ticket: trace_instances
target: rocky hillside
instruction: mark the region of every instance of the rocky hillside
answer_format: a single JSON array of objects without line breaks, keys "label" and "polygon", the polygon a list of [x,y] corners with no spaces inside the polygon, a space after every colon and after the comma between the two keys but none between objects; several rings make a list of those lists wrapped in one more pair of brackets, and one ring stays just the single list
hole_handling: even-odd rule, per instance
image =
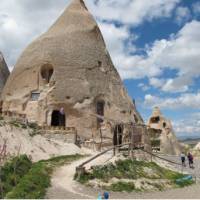
[{"label": "rocky hillside", "polygon": [[47,135],[42,135],[37,133],[37,128],[33,126],[31,127],[25,126],[16,122],[17,121],[11,121],[7,122],[1,119],[0,122],[0,147],[2,148],[3,144],[6,143],[6,154],[9,156],[15,156],[19,154],[25,154],[32,158],[33,161],[36,161],[44,159],[48,159],[54,156],[67,155],[75,154],[80,152],[81,154],[82,150],[74,144],[70,143],[68,143],[65,139],[63,134],[59,138],[58,135],[52,135],[51,137],[47,137]]}]

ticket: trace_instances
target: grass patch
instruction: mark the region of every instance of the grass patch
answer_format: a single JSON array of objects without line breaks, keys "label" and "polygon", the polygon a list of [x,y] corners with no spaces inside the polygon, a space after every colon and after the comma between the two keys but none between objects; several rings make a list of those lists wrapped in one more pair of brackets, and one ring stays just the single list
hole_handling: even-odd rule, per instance
[{"label": "grass patch", "polygon": [[[185,175],[166,169],[161,167],[155,163],[153,162],[147,162],[128,159],[126,160],[119,160],[115,162],[115,164],[110,163],[110,164],[105,165],[101,166],[94,166],[91,172],[85,174],[81,176],[79,181],[83,183],[89,180],[94,179],[100,179],[107,183],[111,178],[115,177],[116,178],[123,179],[121,178],[128,179],[148,178],[153,179],[166,179],[175,180],[179,178],[181,178]],[[154,173],[153,175],[148,173],[149,172],[145,172],[144,168],[146,168],[151,169]]]},{"label": "grass patch", "polygon": [[177,183],[176,183],[178,187],[182,187],[180,188],[184,187],[194,184],[194,181],[192,180],[184,180],[184,181]]},{"label": "grass patch", "polygon": [[29,171],[32,166],[32,162],[30,160],[26,155],[21,155],[23,156],[13,158],[12,160],[6,163],[5,164],[2,168],[1,166],[0,175],[0,181],[1,179],[0,186],[0,197],[1,199],[5,197],[5,195],[15,187],[20,181],[23,176]]},{"label": "grass patch", "polygon": [[129,192],[133,192],[131,191],[136,190],[135,185],[134,183],[130,182],[123,182],[119,181],[119,182],[111,184],[110,186],[104,188],[107,190],[110,190],[116,192],[124,192],[122,191]]},{"label": "grass patch", "polygon": [[[86,173],[79,176],[76,174],[74,178],[78,181],[83,184],[87,183],[91,180],[98,179],[102,181],[103,182],[108,183],[112,178],[123,179],[134,180],[142,178],[151,179],[163,179],[168,180],[170,181],[172,185],[177,185],[178,187],[185,186],[192,184],[192,182],[188,181],[185,182],[178,185],[176,184],[176,180],[184,177],[185,175],[162,167],[153,162],[147,162],[128,159],[126,160],[120,160],[116,161],[113,165],[112,163],[106,165],[98,166],[94,166],[90,172],[86,172]],[[122,182],[120,181],[109,186],[109,189],[115,191],[127,191],[127,192],[131,191],[136,190],[133,183],[131,182]],[[158,184],[157,183],[153,183],[155,187],[159,189],[159,190],[163,190],[164,188]]]},{"label": "grass patch", "polygon": [[159,147],[160,145],[160,139],[151,139],[151,146],[155,147]]},{"label": "grass patch", "polygon": [[36,135],[39,134],[40,134],[40,127],[36,124],[38,123],[27,123],[27,124],[24,122],[17,120],[13,120],[9,121],[9,123],[10,125],[16,127],[16,128],[29,129],[27,128],[31,129],[30,133],[28,134],[32,137]]},{"label": "grass patch", "polygon": [[69,155],[63,156],[53,157],[47,160],[42,160],[38,162],[45,163],[49,168],[53,168],[64,165],[64,164],[68,164],[69,162],[69,164],[74,161],[84,157],[85,156],[78,154],[74,154],[76,155]]},{"label": "grass patch", "polygon": [[[16,184],[11,184],[12,188],[7,184],[4,185],[4,190],[3,194],[1,198],[20,199],[33,199],[44,198],[46,191],[46,190],[50,185],[50,183],[51,175],[55,167],[61,166],[67,163],[70,163],[83,157],[82,155],[77,154],[75,155],[61,156],[52,158],[48,160],[42,160],[36,163],[32,163],[24,154],[23,158],[24,157],[28,159],[29,166],[30,167],[26,168],[25,167],[20,170],[20,175],[17,180]],[[5,183],[9,182],[13,183],[11,177],[13,177],[13,173],[12,172],[10,176],[8,173],[4,176]],[[10,164],[12,167],[12,162]],[[4,167],[8,165],[7,163]]]},{"label": "grass patch", "polygon": [[21,123],[16,120],[13,120],[9,121],[9,124],[12,126],[19,128],[21,127]]},{"label": "grass patch", "polygon": [[37,199],[42,198],[45,196],[46,188],[48,188],[50,185],[50,176],[49,174],[51,171],[45,164],[40,162],[40,163],[33,164],[33,165],[29,172],[22,178],[17,186],[11,191],[6,195],[6,198],[11,199]]}]

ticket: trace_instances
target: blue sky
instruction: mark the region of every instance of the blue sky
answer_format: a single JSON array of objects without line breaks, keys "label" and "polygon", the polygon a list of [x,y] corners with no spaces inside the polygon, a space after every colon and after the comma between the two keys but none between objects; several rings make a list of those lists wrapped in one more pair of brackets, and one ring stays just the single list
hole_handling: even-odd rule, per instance
[{"label": "blue sky", "polygon": [[[122,78],[130,96],[135,99],[139,111],[144,119],[148,119],[154,106],[159,106],[165,116],[172,120],[177,136],[182,136],[191,137],[200,136],[200,30],[200,1],[196,0],[108,0],[84,0],[87,6],[96,19],[99,25],[105,39],[107,47],[111,55],[112,59]],[[3,52],[10,69],[12,69],[17,59],[25,47],[35,38],[48,29],[70,2],[69,0],[1,0],[0,9],[0,51]]]}]

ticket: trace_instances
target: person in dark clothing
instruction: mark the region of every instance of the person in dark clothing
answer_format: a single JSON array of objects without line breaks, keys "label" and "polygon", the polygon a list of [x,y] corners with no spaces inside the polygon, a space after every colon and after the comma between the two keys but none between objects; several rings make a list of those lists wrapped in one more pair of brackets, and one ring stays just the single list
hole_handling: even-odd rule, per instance
[{"label": "person in dark clothing", "polygon": [[193,155],[189,152],[187,156],[189,164],[189,166],[190,168],[194,168],[193,163]]},{"label": "person in dark clothing", "polygon": [[182,166],[186,167],[184,166],[186,166],[185,163],[185,157],[186,157],[184,153],[182,152],[180,156],[181,158]]}]

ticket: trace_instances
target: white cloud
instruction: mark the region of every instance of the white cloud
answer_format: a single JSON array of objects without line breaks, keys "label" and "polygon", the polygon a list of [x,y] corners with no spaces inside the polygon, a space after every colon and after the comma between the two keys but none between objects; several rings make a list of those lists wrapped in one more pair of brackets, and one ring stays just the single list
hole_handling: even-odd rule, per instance
[{"label": "white cloud", "polygon": [[168,109],[181,109],[188,108],[199,109],[200,107],[200,92],[199,92],[195,94],[191,93],[189,93],[181,94],[179,97],[175,98],[163,98],[156,96],[154,96],[150,94],[145,95],[144,104],[145,106],[154,108],[153,107],[157,106],[161,108]]},{"label": "white cloud", "polygon": [[8,64],[10,67],[14,65],[16,61],[20,54],[23,50],[34,38],[38,36],[48,28],[61,13],[65,7],[69,2],[69,0],[61,0],[57,1],[51,0],[29,0],[31,1],[23,0],[1,0],[0,7],[0,51],[2,51]]},{"label": "white cloud", "polygon": [[[118,69],[123,79],[133,78],[136,79],[147,77],[149,78],[150,85],[161,89],[166,92],[185,92],[189,90],[189,86],[193,84],[193,79],[200,76],[200,36],[198,32],[200,28],[200,22],[195,20],[191,22],[186,24],[177,34],[172,35],[168,41],[167,39],[157,40],[150,46],[146,46],[146,52],[147,56],[129,54],[129,51],[124,49],[124,41],[128,39],[130,34],[127,28],[121,27],[115,27],[115,29],[118,29],[123,32],[120,37],[120,34],[116,34],[117,39],[113,37],[112,34],[108,34],[109,26],[110,26],[112,30],[114,25],[108,24],[103,26],[107,28],[102,29],[107,44],[112,56],[114,63]],[[159,77],[163,75],[164,69],[173,69],[177,70],[177,74],[175,78],[171,78],[165,79]],[[131,52],[134,52],[136,48],[134,45]],[[117,44],[119,47],[115,48]]]},{"label": "white cloud", "polygon": [[199,15],[200,15],[200,2],[197,2],[192,5],[192,6],[194,14]]},{"label": "white cloud", "polygon": [[[172,35],[169,40],[164,39],[155,41],[152,46],[147,48],[147,57],[141,57],[137,58],[138,62],[134,63],[133,61],[132,70],[137,72],[137,67],[142,65],[141,70],[145,73],[142,75],[149,77],[151,85],[156,87],[160,87],[163,91],[170,92],[180,92],[187,91],[192,83],[194,78],[198,78],[200,75],[200,36],[199,32],[200,28],[200,22],[195,20],[186,24],[176,35]],[[155,85],[155,81],[159,75],[163,73],[164,69],[174,69],[178,71],[177,77],[166,80],[162,80],[163,86],[158,85],[158,81]],[[149,72],[151,71],[156,72],[154,76]],[[148,65],[148,70],[146,69]]]},{"label": "white cloud", "polygon": [[181,120],[177,120],[173,122],[173,126],[177,134],[187,135],[186,134],[189,136],[192,135],[199,135],[200,138],[200,114],[198,111],[197,113],[189,114],[188,115],[183,117]]},{"label": "white cloud", "polygon": [[157,78],[153,77],[149,79],[149,83],[152,87],[153,86],[157,88],[161,88],[165,82],[165,80],[161,78]]},{"label": "white cloud", "polygon": [[187,21],[191,18],[191,14],[189,8],[180,6],[180,8],[179,6],[176,10],[176,19],[175,19],[177,23],[181,25],[183,23]]},{"label": "white cloud", "polygon": [[[133,45],[125,50],[124,47],[125,49],[124,43],[126,40],[129,41],[136,40],[134,39],[138,37],[132,34],[130,39],[130,35],[129,30],[127,26],[120,26],[120,27],[113,24],[104,23],[102,22],[98,22],[99,26],[103,35],[108,48],[112,57],[119,65],[122,64],[121,56],[128,56],[129,54],[129,52],[134,52],[136,49],[137,48]],[[123,63],[125,63],[129,61],[123,60]]]},{"label": "white cloud", "polygon": [[[154,0],[151,1],[147,0],[125,0],[121,1],[117,0],[103,0],[99,1],[91,0],[85,0],[86,3],[89,9],[100,22],[100,26],[106,40],[107,45],[115,64],[123,78],[141,77],[145,74],[140,72],[141,66],[135,67],[135,71],[129,68],[141,61],[143,66],[143,58],[129,56],[129,53],[134,51],[135,46],[124,44],[124,40],[128,40],[130,44],[130,41],[136,39],[136,35],[132,36],[128,31],[128,25],[138,25],[147,20],[151,21],[158,18],[169,17],[177,4],[181,0],[164,0],[166,1]],[[50,25],[56,20],[70,2],[70,0],[61,0],[57,1],[53,0],[1,0],[0,9],[0,49],[4,54],[9,66],[13,66],[22,51],[32,40],[43,32],[47,30]],[[117,27],[113,24],[106,24],[101,21],[103,20],[116,20],[125,25],[122,27]],[[153,69],[148,73],[151,75],[157,74],[157,70]],[[98,5],[94,3],[98,1]],[[112,30],[115,34],[111,34]],[[119,35],[124,34],[126,35]]]},{"label": "white cloud", "polygon": [[144,84],[145,83],[139,83],[138,86],[140,88],[144,91],[146,91],[150,89],[150,87],[149,86]]},{"label": "white cloud", "polygon": [[[159,0],[125,0],[121,1],[117,0],[99,0],[95,5],[93,1],[88,0],[87,2],[89,6],[95,14],[98,17],[102,19],[119,21],[125,24],[129,24],[136,25],[140,24],[145,21],[152,21],[152,20],[165,17],[166,18],[171,16],[172,12],[175,7],[180,1],[181,0],[167,0],[163,1]],[[111,11],[112,9],[112,13],[111,15]]]}]

